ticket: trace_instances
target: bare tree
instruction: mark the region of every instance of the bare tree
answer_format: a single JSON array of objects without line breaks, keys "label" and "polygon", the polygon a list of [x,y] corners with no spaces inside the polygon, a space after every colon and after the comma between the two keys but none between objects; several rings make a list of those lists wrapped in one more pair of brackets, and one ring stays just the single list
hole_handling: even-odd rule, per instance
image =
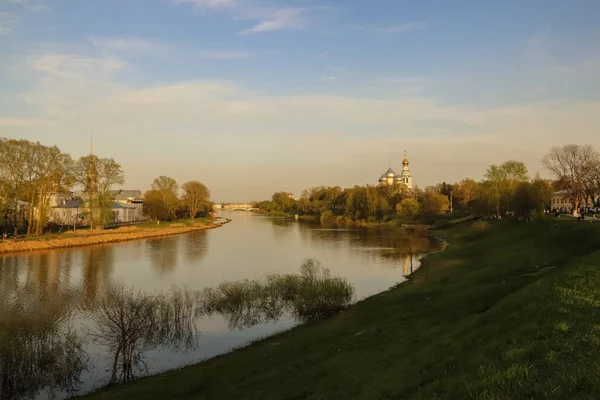
[{"label": "bare tree", "polygon": [[184,203],[188,210],[190,215],[190,219],[194,220],[195,217],[200,210],[206,206],[210,196],[210,193],[207,187],[198,181],[190,181],[182,184],[182,189],[184,190],[184,194],[182,198],[182,202]]},{"label": "bare tree", "polygon": [[589,145],[580,145],[570,144],[560,147],[553,147],[548,154],[545,155],[542,161],[545,167],[562,183],[563,189],[567,190],[570,199],[573,205],[573,215],[577,217],[581,203],[586,197],[586,185],[597,169],[600,162],[600,155]]},{"label": "bare tree", "polygon": [[134,379],[136,371],[144,371],[146,367],[144,356],[145,352],[160,346],[168,346],[172,348],[193,347],[196,343],[197,332],[194,320],[197,316],[196,307],[197,301],[194,293],[183,290],[173,289],[170,295],[158,294],[149,294],[118,286],[110,288],[100,301],[93,315],[95,326],[89,330],[89,334],[95,341],[108,347],[113,355],[110,384],[119,381],[128,381]]}]

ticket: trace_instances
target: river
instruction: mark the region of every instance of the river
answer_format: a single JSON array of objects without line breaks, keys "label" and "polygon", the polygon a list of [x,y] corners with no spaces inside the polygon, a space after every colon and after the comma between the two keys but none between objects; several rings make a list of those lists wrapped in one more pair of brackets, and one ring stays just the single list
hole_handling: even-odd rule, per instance
[{"label": "river", "polygon": [[[71,326],[78,332],[85,332],[90,323],[89,312],[84,312],[86,305],[93,303],[112,285],[119,284],[148,292],[169,291],[174,285],[196,289],[214,287],[226,280],[257,279],[268,273],[297,273],[300,265],[307,258],[315,258],[334,275],[342,276],[354,285],[356,301],[380,292],[404,280],[411,261],[398,246],[399,236],[389,231],[369,229],[333,229],[291,220],[269,218],[245,212],[222,213],[222,217],[232,218],[231,223],[217,229],[160,238],[85,247],[8,255],[0,255],[0,297],[4,302],[19,296],[37,300],[29,304],[54,305],[65,312],[61,323]],[[288,317],[246,328],[230,328],[225,317],[215,315],[197,320],[197,327],[200,333],[196,348],[181,352],[160,348],[146,352],[148,375],[194,363],[232,350],[249,342],[292,327],[297,323]],[[108,382],[111,359],[107,349],[86,339],[84,334],[80,334],[84,337],[84,349],[89,358],[87,369],[80,374],[76,393],[85,393]],[[413,262],[416,269],[420,256],[414,256]],[[36,398],[47,398],[46,392],[40,392]],[[66,397],[66,393],[59,393],[59,397]],[[0,370],[8,367],[0,365]]]}]

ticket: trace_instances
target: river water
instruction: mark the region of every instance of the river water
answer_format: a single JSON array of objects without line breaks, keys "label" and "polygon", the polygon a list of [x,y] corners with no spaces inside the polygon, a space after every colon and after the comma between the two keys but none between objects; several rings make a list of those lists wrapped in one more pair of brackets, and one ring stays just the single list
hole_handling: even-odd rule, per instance
[{"label": "river water", "polygon": [[[365,229],[333,229],[291,220],[269,218],[245,212],[221,213],[233,221],[220,228],[161,238],[68,249],[0,256],[0,297],[4,300],[17,296],[26,296],[40,300],[37,304],[58,303],[59,308],[71,310],[64,323],[83,333],[89,325],[89,318],[82,310],[101,296],[110,285],[119,284],[149,292],[168,291],[174,285],[196,289],[216,286],[226,280],[257,279],[268,273],[297,273],[300,265],[307,258],[315,258],[334,275],[342,276],[354,285],[356,300],[381,292],[404,280],[410,264],[409,257],[402,253],[398,235],[388,231]],[[254,340],[294,326],[295,322],[289,317],[247,328],[230,328],[226,319],[218,315],[201,318],[197,323],[200,334],[197,347],[190,351],[179,352],[163,349],[152,350],[147,355],[148,375],[194,363],[232,350]],[[81,374],[77,393],[84,393],[107,383],[109,378],[110,356],[105,348],[87,340],[84,347],[89,357],[89,368]],[[415,256],[412,261],[417,269],[419,256]],[[47,398],[46,392],[40,392],[37,398]]]}]

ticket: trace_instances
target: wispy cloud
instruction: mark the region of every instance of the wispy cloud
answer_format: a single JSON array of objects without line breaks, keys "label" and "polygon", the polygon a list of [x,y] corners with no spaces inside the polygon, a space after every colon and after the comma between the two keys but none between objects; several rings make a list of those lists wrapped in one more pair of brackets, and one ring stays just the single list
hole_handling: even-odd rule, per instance
[{"label": "wispy cloud", "polygon": [[356,29],[378,33],[387,34],[391,34],[408,32],[418,30],[422,30],[427,28],[427,24],[419,22],[417,23],[407,23],[403,24],[386,26],[378,27],[367,27],[361,26],[355,27]]},{"label": "wispy cloud", "polygon": [[11,27],[7,24],[0,22],[0,36],[2,35],[6,35],[12,32],[13,31],[12,27]]},{"label": "wispy cloud", "polygon": [[212,60],[222,60],[241,59],[245,59],[253,57],[254,55],[253,53],[245,51],[233,51],[211,50],[207,50],[199,52],[199,57],[203,59]]},{"label": "wispy cloud", "polygon": [[321,6],[297,8],[278,8],[266,6],[246,0],[172,0],[176,3],[181,4],[193,4],[197,10],[209,10],[227,13],[233,18],[240,20],[257,21],[254,26],[240,32],[240,34],[252,34],[272,32],[281,30],[298,29],[304,28],[310,21],[310,14],[317,11],[330,9],[330,7]]},{"label": "wispy cloud", "polygon": [[90,37],[89,40],[92,45],[102,51],[109,54],[118,53],[127,53],[129,54],[134,53],[155,54],[160,53],[164,50],[162,45],[147,40],[136,38],[108,38]]},{"label": "wispy cloud", "polygon": [[306,16],[310,9],[282,9],[274,12],[268,17],[261,21],[251,28],[240,33],[244,34],[248,34],[269,32],[287,29],[295,29],[302,28],[306,23]]},{"label": "wispy cloud", "polygon": [[17,22],[14,18],[13,14],[6,12],[0,12],[0,36],[9,34],[14,31],[12,26]]},{"label": "wispy cloud", "polygon": [[234,7],[239,5],[240,0],[173,0],[177,3],[189,3],[195,6],[200,9],[221,9]]}]

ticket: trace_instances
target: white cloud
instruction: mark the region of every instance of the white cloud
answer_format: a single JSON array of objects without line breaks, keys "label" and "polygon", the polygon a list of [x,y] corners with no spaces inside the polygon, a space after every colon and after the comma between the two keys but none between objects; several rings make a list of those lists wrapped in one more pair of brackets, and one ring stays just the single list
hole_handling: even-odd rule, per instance
[{"label": "white cloud", "polygon": [[176,3],[186,3],[193,4],[198,10],[209,10],[225,12],[231,15],[234,19],[243,20],[258,21],[255,25],[248,29],[241,31],[240,34],[250,34],[263,33],[291,29],[298,29],[303,28],[309,23],[309,14],[314,11],[331,9],[328,7],[320,6],[300,8],[275,8],[262,5],[264,4],[246,0],[172,0]]},{"label": "white cloud", "polygon": [[256,24],[255,26],[241,33],[247,34],[269,32],[287,29],[295,29],[302,28],[306,23],[306,15],[311,9],[284,9],[275,11],[272,15]]},{"label": "white cloud", "polygon": [[213,50],[208,50],[199,52],[199,57],[203,59],[214,60],[223,60],[240,59],[244,59],[253,57],[253,53],[245,51],[235,51]]},{"label": "white cloud", "polygon": [[125,53],[129,54],[133,53],[156,54],[160,53],[164,50],[161,44],[138,38],[110,38],[90,37],[89,40],[92,45],[102,51],[109,54],[116,53]]},{"label": "white cloud", "polygon": [[[50,53],[30,57],[27,64],[34,75],[32,91],[23,95],[32,108],[27,114],[10,113],[0,119],[3,135],[54,143],[76,156],[85,151],[87,138],[93,133],[99,154],[115,158],[124,164],[129,184],[143,189],[157,174],[171,174],[181,180],[202,178],[216,196],[224,199],[242,197],[261,199],[282,188],[274,182],[281,182],[297,193],[306,186],[333,184],[347,186],[374,182],[389,159],[400,161],[404,148],[409,151],[416,183],[420,185],[456,180],[469,175],[478,178],[489,164],[515,158],[524,160],[533,172],[540,169],[540,159],[550,146],[568,142],[589,143],[599,148],[600,102],[549,101],[488,108],[477,105],[447,105],[432,97],[414,97],[400,94],[393,98],[347,96],[318,93],[288,96],[268,94],[230,83],[217,81],[191,81],[141,88],[118,82],[112,77],[127,68],[126,64],[115,58]],[[239,183],[247,178],[240,171],[248,171],[256,187],[242,193]],[[418,82],[421,78],[402,78],[408,83]]]}]

